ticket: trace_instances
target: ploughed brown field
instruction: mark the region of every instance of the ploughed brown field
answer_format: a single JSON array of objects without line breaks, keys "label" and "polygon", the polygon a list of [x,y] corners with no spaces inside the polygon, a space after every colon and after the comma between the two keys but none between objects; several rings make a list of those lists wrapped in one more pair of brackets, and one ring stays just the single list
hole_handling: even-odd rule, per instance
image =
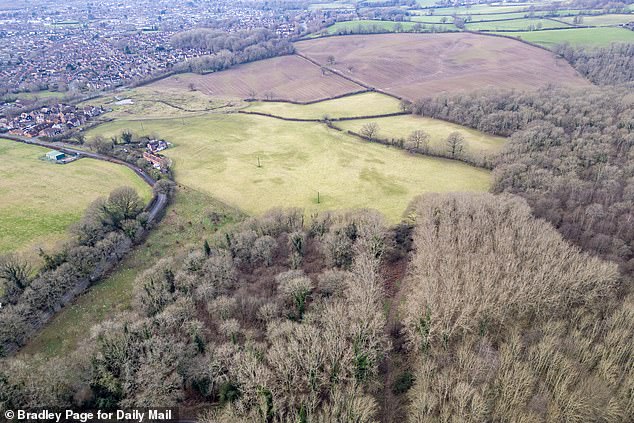
[{"label": "ploughed brown field", "polygon": [[197,90],[208,95],[225,98],[230,97],[245,99],[253,96],[259,99],[269,98],[305,102],[319,100],[354,92],[365,90],[359,85],[329,72],[323,75],[320,67],[299,56],[292,55],[273,58],[237,66],[228,70],[205,75],[187,74],[174,76],[157,82],[154,86],[163,86],[169,88],[181,88],[187,90],[192,87]]},{"label": "ploughed brown field", "polygon": [[[511,39],[466,33],[448,33],[444,34],[405,34],[351,35],[302,41],[295,44],[297,52],[325,66],[332,68],[353,79],[395,95],[412,100],[445,92],[455,92],[490,87],[525,89],[537,88],[550,84],[569,86],[590,85],[566,61],[545,50]],[[332,55],[335,59],[335,65],[327,65],[328,59]]]}]

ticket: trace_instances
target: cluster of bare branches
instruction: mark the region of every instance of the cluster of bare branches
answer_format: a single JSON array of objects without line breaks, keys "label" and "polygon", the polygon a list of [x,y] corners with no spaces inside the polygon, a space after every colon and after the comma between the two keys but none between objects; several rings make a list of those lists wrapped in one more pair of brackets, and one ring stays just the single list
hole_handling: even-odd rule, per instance
[{"label": "cluster of bare branches", "polygon": [[416,217],[415,252],[407,284],[407,299],[403,308],[406,332],[415,366],[415,384],[408,394],[410,419],[418,422],[447,421],[596,421],[625,422],[634,418],[634,345],[630,342],[634,333],[632,297],[620,303],[617,296],[620,279],[615,265],[590,256],[570,245],[546,222],[532,218],[529,207],[520,198],[486,195],[426,195],[412,205]]}]

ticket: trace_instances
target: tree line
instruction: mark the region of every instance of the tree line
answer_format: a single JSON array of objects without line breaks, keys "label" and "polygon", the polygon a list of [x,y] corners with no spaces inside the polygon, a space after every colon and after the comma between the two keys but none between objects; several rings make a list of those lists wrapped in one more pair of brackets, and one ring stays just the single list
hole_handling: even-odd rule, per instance
[{"label": "tree line", "polygon": [[564,58],[578,71],[584,76],[596,84],[607,85],[612,85],[634,81],[634,44],[614,43],[607,47],[592,49],[580,48],[576,48],[568,44],[556,45],[553,51]]},{"label": "tree line", "polygon": [[294,53],[294,47],[288,40],[280,38],[274,33],[265,29],[261,29],[231,33],[208,28],[200,28],[175,34],[171,40],[171,44],[178,48],[199,50],[205,54],[173,66],[175,72],[193,72],[200,73],[224,70],[238,64]]},{"label": "tree line", "polygon": [[[0,257],[0,283],[3,288],[3,296],[0,300],[4,306],[0,308],[0,356],[13,352],[26,343],[35,332],[66,304],[90,285],[98,280],[125,256],[132,246],[140,240],[148,226],[148,214],[143,211],[144,204],[134,189],[127,187],[123,187],[113,191],[108,198],[101,198],[92,203],[78,224],[72,228],[73,239],[59,251],[51,253],[40,250],[44,265],[33,277],[31,268],[28,262],[16,255],[8,255]],[[171,184],[170,180],[157,183],[156,189],[169,194]]]}]

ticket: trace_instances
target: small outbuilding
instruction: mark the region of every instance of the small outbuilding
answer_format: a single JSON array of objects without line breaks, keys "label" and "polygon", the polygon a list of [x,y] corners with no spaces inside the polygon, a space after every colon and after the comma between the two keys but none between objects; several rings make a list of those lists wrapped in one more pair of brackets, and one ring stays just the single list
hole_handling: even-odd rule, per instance
[{"label": "small outbuilding", "polygon": [[65,153],[56,150],[52,150],[47,153],[46,154],[46,158],[49,160],[54,161],[58,161],[62,160],[66,157]]}]

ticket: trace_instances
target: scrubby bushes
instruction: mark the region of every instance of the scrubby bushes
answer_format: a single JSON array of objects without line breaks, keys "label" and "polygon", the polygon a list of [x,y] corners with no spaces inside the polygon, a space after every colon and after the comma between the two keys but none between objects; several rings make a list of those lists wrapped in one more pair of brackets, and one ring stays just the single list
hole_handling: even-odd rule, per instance
[{"label": "scrubby bushes", "polygon": [[[316,421],[351,418],[361,422],[375,421],[378,407],[372,395],[379,373],[379,365],[390,347],[384,328],[382,279],[379,273],[385,229],[379,215],[368,212],[315,216],[316,226],[305,227],[301,210],[277,211],[256,219],[250,219],[212,238],[205,248],[195,247],[160,260],[136,279],[132,312],[122,314],[93,328],[82,355],[87,358],[88,368],[80,367],[82,384],[61,384],[51,404],[103,408],[176,405],[192,395],[219,405],[207,421],[297,420]],[[21,363],[11,358],[0,367],[0,387],[6,387],[0,397],[3,408],[29,405],[26,395],[36,396],[18,388],[22,375],[9,371]],[[326,239],[345,229],[354,233],[344,270],[329,270],[324,256]],[[302,260],[293,260],[292,256],[301,252]],[[79,404],[78,391],[83,393]]]}]

